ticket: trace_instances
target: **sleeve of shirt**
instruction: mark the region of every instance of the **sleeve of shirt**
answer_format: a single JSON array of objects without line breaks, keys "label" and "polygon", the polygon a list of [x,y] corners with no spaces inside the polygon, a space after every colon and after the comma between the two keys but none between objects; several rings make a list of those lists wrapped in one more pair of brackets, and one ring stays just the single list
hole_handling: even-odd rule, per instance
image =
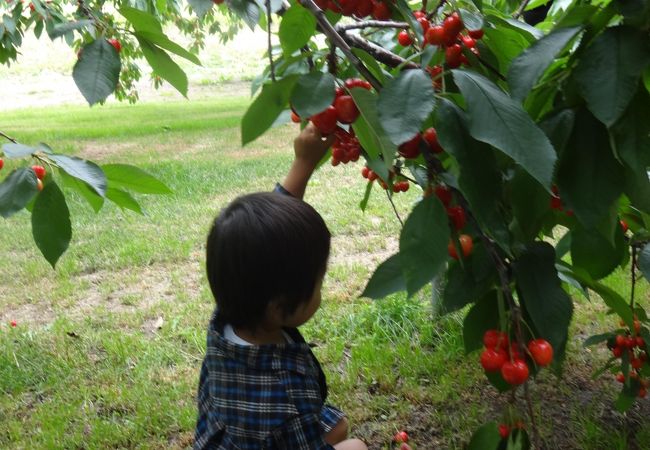
[{"label": "sleeve of shirt", "polygon": [[276,185],[273,191],[273,192],[278,193],[284,195],[292,196],[292,194],[287,190],[279,183],[276,183]]},{"label": "sleeve of shirt", "polygon": [[323,433],[329,433],[340,421],[345,415],[342,411],[335,407],[327,404],[322,407],[320,418],[320,423]]},{"label": "sleeve of shirt", "polygon": [[325,442],[318,415],[316,414],[305,414],[292,417],[281,426],[272,431],[275,446],[280,449],[303,450],[334,450],[334,447]]}]

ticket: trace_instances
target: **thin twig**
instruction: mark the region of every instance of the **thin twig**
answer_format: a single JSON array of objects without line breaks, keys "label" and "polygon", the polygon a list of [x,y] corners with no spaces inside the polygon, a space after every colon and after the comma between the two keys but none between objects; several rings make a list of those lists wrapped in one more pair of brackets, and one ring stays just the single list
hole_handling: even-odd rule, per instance
[{"label": "thin twig", "polygon": [[320,26],[321,30],[330,40],[334,44],[343,52],[350,62],[359,72],[365,79],[369,81],[376,90],[380,90],[382,86],[378,79],[372,74],[353,52],[347,43],[335,29],[326,17],[322,10],[315,4],[313,0],[302,0],[302,5],[312,13]]},{"label": "thin twig", "polygon": [[388,191],[388,189],[386,189],[385,192],[390,203],[391,204],[395,214],[402,227],[404,226],[404,224],[401,218],[393,201],[392,197]]},{"label": "thin twig", "polygon": [[274,83],[276,81],[274,61],[273,60],[272,53],[271,30],[272,21],[271,14],[271,5],[270,0],[266,0],[267,22],[267,38],[268,54],[270,66],[271,78]]},{"label": "thin twig", "polygon": [[405,59],[367,40],[356,34],[341,33],[341,35],[345,42],[351,46],[361,49],[365,51],[378,61],[390,67],[395,67],[402,66],[406,68],[419,68],[420,66]]},{"label": "thin twig", "polygon": [[524,394],[528,410],[528,414],[531,421],[531,425],[533,433],[533,440],[537,449],[540,449],[541,439],[534,412],[531,398],[529,388],[529,384],[527,381],[524,385]]},{"label": "thin twig", "polygon": [[513,18],[517,19],[521,16],[528,5],[530,1],[531,0],[523,0],[513,15]]},{"label": "thin twig", "polygon": [[407,29],[411,26],[405,22],[387,21],[369,20],[365,20],[359,22],[348,24],[343,25],[343,24],[336,26],[336,31],[343,32],[354,29],[377,28],[386,28]]},{"label": "thin twig", "polygon": [[314,69],[315,66],[311,51],[308,46],[308,45],[303,46],[300,50],[303,55],[307,55],[307,57],[306,57],[308,65],[310,72]]},{"label": "thin twig", "polygon": [[18,143],[17,142],[14,138],[12,138],[4,133],[5,132],[0,131],[0,137],[3,137],[10,141],[14,143]]},{"label": "thin twig", "polygon": [[328,68],[328,72],[333,75],[336,76],[337,72],[337,66],[336,49],[336,45],[330,43],[330,50],[327,57]]}]

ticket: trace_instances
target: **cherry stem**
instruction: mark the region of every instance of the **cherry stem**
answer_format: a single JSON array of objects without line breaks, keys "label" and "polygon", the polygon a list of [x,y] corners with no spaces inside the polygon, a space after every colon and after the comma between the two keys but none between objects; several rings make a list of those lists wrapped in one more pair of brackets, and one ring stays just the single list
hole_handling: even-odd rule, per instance
[{"label": "cherry stem", "polygon": [[5,138],[15,144],[17,144],[17,141],[13,138],[4,133],[5,132],[0,131],[0,136]]},{"label": "cherry stem", "polygon": [[513,18],[517,19],[521,16],[528,5],[530,1],[531,0],[523,0],[522,2],[514,13],[513,16]]},{"label": "cherry stem", "polygon": [[267,39],[268,55],[270,67],[271,78],[274,83],[276,81],[275,68],[272,53],[271,30],[272,23],[271,10],[271,5],[270,0],[266,0],[267,24]]},{"label": "cherry stem", "polygon": [[392,197],[388,191],[388,189],[386,189],[385,192],[390,203],[391,204],[395,214],[402,227],[404,226],[403,220],[401,218],[393,201]]}]

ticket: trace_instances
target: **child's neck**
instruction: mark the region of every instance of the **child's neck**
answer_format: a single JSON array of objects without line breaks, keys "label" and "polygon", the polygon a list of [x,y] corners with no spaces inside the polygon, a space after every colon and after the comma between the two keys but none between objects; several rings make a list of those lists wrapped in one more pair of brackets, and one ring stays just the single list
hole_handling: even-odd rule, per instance
[{"label": "child's neck", "polygon": [[286,340],[281,327],[260,326],[254,330],[250,330],[242,328],[234,328],[235,334],[244,340],[254,345],[277,344],[285,344]]}]

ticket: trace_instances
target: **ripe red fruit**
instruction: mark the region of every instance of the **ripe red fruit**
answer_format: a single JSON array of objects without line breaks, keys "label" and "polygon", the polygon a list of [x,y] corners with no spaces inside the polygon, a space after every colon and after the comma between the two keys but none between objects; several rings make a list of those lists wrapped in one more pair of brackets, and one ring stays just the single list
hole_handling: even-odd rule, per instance
[{"label": "ripe red fruit", "polygon": [[421,18],[426,17],[426,13],[420,10],[413,12],[414,17],[417,19]]},{"label": "ripe red fruit", "polygon": [[619,346],[615,347],[612,350],[613,355],[618,358],[622,356],[623,352],[623,348]]},{"label": "ripe red fruit", "polygon": [[400,45],[405,47],[410,46],[413,42],[413,40],[411,36],[406,30],[403,30],[398,33],[398,41]]},{"label": "ripe red fruit", "polygon": [[11,320],[13,321],[10,321],[10,326],[14,328],[17,326],[17,322],[15,320]]},{"label": "ripe red fruit", "polygon": [[481,355],[480,360],[482,366],[486,372],[495,372],[499,371],[508,359],[507,353],[503,349],[499,348],[488,348],[483,351]]},{"label": "ripe red fruit", "polygon": [[460,206],[455,206],[447,208],[447,213],[449,218],[453,224],[455,229],[458,231],[464,227],[466,223],[466,217],[464,209]]},{"label": "ripe red fruit", "polygon": [[461,39],[462,42],[465,47],[469,48],[473,48],[476,46],[476,42],[472,37],[468,36],[462,36]]},{"label": "ripe red fruit", "polygon": [[512,361],[508,361],[502,366],[501,371],[502,376],[507,383],[511,385],[520,385],[526,382],[528,378],[529,374],[529,370],[527,364],[521,359],[515,359]]},{"label": "ripe red fruit", "polygon": [[[466,258],[471,254],[473,247],[473,243],[472,239],[469,235],[463,234],[459,236],[460,245],[464,258]],[[448,252],[450,256],[454,259],[459,259],[454,242],[450,239],[448,246]]]},{"label": "ripe red fruit", "polygon": [[394,435],[393,440],[393,441],[397,443],[408,442],[409,438],[408,434],[404,431],[400,431]]},{"label": "ripe red fruit", "polygon": [[342,10],[342,14],[348,16],[350,16],[355,13],[357,8],[358,2],[358,0],[338,0],[338,2]]},{"label": "ripe red fruit", "polygon": [[420,133],[417,133],[412,139],[402,144],[398,148],[398,153],[405,158],[410,159],[416,158],[420,153],[419,145],[421,141],[422,137]]},{"label": "ripe red fruit", "polygon": [[43,183],[41,179],[37,179],[37,189],[38,191],[42,191],[44,187]]},{"label": "ripe red fruit", "polygon": [[630,336],[629,335],[626,339],[626,343],[625,344],[627,348],[631,349],[635,347],[636,345],[636,340],[634,337]]},{"label": "ripe red fruit", "polygon": [[427,17],[419,17],[421,18],[417,18],[417,21],[420,25],[424,34],[425,34],[430,27],[430,22],[425,18]]},{"label": "ripe red fruit", "polygon": [[373,2],[372,17],[377,20],[386,20],[390,19],[391,14],[390,10],[386,4],[382,2]]},{"label": "ripe red fruit", "polygon": [[549,342],[543,339],[536,339],[530,341],[528,345],[528,349],[531,354],[533,359],[537,365],[543,367],[548,365],[552,362],[553,358],[553,348]]},{"label": "ripe red fruit", "polygon": [[448,206],[452,199],[452,192],[448,187],[440,185],[435,186],[435,194],[445,206]]},{"label": "ripe red fruit", "polygon": [[291,113],[291,118],[292,122],[296,123],[300,123],[301,121],[300,117],[293,111]]},{"label": "ripe red fruit", "polygon": [[348,78],[350,79],[346,79],[344,83],[346,88],[351,89],[355,87],[364,88],[362,89],[370,90],[372,86],[371,85],[370,83],[364,80],[356,78]]},{"label": "ripe red fruit", "polygon": [[428,43],[434,45],[439,45],[437,46],[443,45],[446,39],[444,27],[437,25],[432,27],[431,27],[426,31],[425,38]]},{"label": "ripe red fruit", "polygon": [[462,63],[462,47],[458,44],[454,44],[446,48],[445,55],[445,59],[447,66],[451,68],[455,68],[459,67]]},{"label": "ripe red fruit", "polygon": [[499,435],[500,435],[502,439],[507,439],[509,435],[510,431],[508,425],[504,424],[499,424],[498,428],[499,430]]},{"label": "ripe red fruit", "polygon": [[33,3],[30,3],[29,6],[29,8],[31,12],[35,12],[35,7]]},{"label": "ripe red fruit", "polygon": [[618,347],[622,347],[626,346],[626,339],[625,337],[621,335],[617,335],[615,339],[616,344]]},{"label": "ripe red fruit", "polygon": [[212,0],[214,4],[218,5],[223,3],[225,1],[223,0]]},{"label": "ripe red fruit", "polygon": [[46,173],[46,169],[42,166],[38,165],[33,165],[32,168],[36,176],[39,180],[41,180],[45,177]]},{"label": "ripe red fruit", "polygon": [[623,373],[621,372],[619,372],[616,376],[616,380],[621,383],[624,383],[625,381],[625,377]]},{"label": "ripe red fruit", "polygon": [[373,4],[371,0],[359,0],[357,5],[356,14],[358,17],[363,18],[369,16],[373,11]]},{"label": "ripe red fruit", "polygon": [[443,152],[443,148],[440,146],[435,128],[427,128],[423,134],[423,138],[427,143],[432,151],[435,153],[439,153]]},{"label": "ripe red fruit", "polygon": [[643,365],[643,361],[639,358],[632,358],[630,361],[630,365],[635,369],[640,369]]},{"label": "ripe red fruit", "polygon": [[331,165],[335,167],[339,165],[341,161],[333,157],[332,157],[331,161]]},{"label": "ripe red fruit", "polygon": [[641,327],[641,323],[639,320],[635,319],[633,322],[633,326],[636,334],[638,334],[640,331]]},{"label": "ripe red fruit", "polygon": [[120,41],[117,39],[109,39],[108,41],[115,49],[118,53],[120,52],[122,47]]},{"label": "ripe red fruit", "polygon": [[322,134],[327,135],[331,134],[336,130],[337,124],[337,118],[338,116],[336,108],[334,106],[330,106],[323,111],[311,117],[312,123],[319,129]]},{"label": "ripe red fruit", "polygon": [[4,166],[4,162],[2,158],[0,158],[0,171]]},{"label": "ripe red fruit", "polygon": [[347,124],[353,123],[357,119],[359,115],[359,111],[353,99],[350,95],[343,95],[335,99],[334,104],[339,122]]},{"label": "ripe red fruit", "polygon": [[361,173],[364,179],[365,178],[369,178],[370,169],[366,166],[365,165],[362,169]]},{"label": "ripe red fruit", "polygon": [[636,339],[636,343],[637,347],[641,347],[640,348],[645,346],[645,342],[643,338],[639,336],[637,336]]},{"label": "ripe red fruit", "polygon": [[508,339],[507,334],[503,332],[495,329],[485,331],[483,338],[483,342],[486,348],[494,348],[498,347],[505,350],[508,346]]},{"label": "ripe red fruit", "polygon": [[480,29],[476,30],[469,30],[468,33],[471,38],[479,40],[484,36],[484,31],[483,29]]},{"label": "ripe red fruit", "polygon": [[637,394],[639,398],[645,398],[647,394],[647,389],[643,387],[641,387],[638,392],[638,394]]},{"label": "ripe red fruit", "polygon": [[457,12],[454,12],[446,18],[443,22],[443,26],[445,30],[446,36],[457,36],[464,27],[463,21],[462,20]]}]

